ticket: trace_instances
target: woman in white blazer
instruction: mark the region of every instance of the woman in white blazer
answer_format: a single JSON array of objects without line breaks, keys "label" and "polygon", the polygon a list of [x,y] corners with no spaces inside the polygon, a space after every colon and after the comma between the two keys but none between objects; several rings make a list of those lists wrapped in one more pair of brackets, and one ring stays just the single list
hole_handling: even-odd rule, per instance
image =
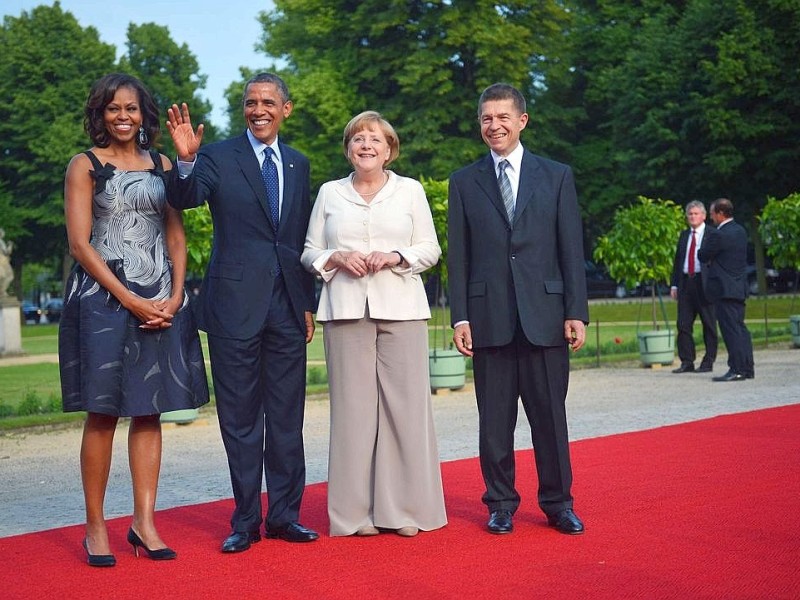
[{"label": "woman in white blazer", "polygon": [[344,129],[343,149],[354,170],[348,177],[323,184],[313,208],[302,258],[303,265],[324,281],[316,320],[322,322],[330,394],[331,414],[328,497],[331,536],[374,535],[385,529],[408,537],[446,525],[446,519],[428,376],[428,337],[426,321],[431,315],[420,273],[435,265],[441,254],[425,193],[420,183],[385,169],[399,154],[399,139],[391,125],[376,112],[368,111],[355,116]]}]

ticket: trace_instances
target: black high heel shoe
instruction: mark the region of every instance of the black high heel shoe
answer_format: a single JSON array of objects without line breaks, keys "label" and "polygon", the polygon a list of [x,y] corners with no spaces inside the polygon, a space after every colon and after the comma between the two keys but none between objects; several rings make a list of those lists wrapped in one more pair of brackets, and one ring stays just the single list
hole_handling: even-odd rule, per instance
[{"label": "black high heel shoe", "polygon": [[95,567],[111,567],[115,566],[116,562],[115,556],[110,554],[106,555],[93,555],[89,552],[87,540],[85,537],[82,544],[86,552],[88,565]]},{"label": "black high heel shoe", "polygon": [[177,558],[177,553],[173,550],[167,547],[162,549],[152,550],[148,548],[137,534],[130,528],[127,535],[127,540],[133,548],[136,557],[139,557],[139,548],[142,548],[150,559],[155,560],[171,560]]}]

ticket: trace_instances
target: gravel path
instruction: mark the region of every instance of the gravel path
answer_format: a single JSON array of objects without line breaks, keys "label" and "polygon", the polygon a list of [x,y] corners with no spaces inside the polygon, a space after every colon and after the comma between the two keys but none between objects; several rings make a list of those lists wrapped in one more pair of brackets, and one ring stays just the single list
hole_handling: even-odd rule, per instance
[{"label": "gravel path", "polygon": [[[713,383],[709,374],[672,375],[669,368],[652,369],[630,365],[573,371],[568,401],[571,440],[652,428],[670,424],[800,402],[800,350],[783,346],[755,352],[756,379],[743,382]],[[0,537],[80,523],[84,517],[78,458],[82,430],[78,426],[42,432],[29,430],[0,434]],[[162,471],[158,502],[159,509],[229,498],[231,494],[226,461],[215,412],[207,410],[192,425],[165,425]],[[477,456],[477,415],[473,390],[469,389],[434,396],[434,409],[442,461]],[[323,396],[308,399],[305,426],[308,484],[326,480],[328,433],[328,400]],[[106,500],[108,518],[132,514],[132,505],[126,448],[127,421],[122,422],[116,437],[112,469]],[[530,432],[521,409],[516,439],[518,448],[531,447]],[[725,355],[717,362],[716,375],[725,372]]]}]

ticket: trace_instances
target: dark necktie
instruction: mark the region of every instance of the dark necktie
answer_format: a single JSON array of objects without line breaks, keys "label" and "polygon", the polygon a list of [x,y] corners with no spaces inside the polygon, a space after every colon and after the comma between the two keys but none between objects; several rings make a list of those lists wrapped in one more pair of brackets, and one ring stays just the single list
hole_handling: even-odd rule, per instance
[{"label": "dark necktie", "polygon": [[267,147],[264,151],[264,159],[262,164],[261,173],[264,184],[273,225],[277,232],[279,221],[279,184],[277,168],[272,158],[274,152],[271,147]]},{"label": "dark necktie", "polygon": [[514,197],[513,192],[509,178],[506,173],[506,169],[509,165],[509,161],[505,159],[498,164],[499,169],[498,182],[500,188],[504,203],[510,223],[513,223],[515,207]]},{"label": "dark necktie", "polygon": [[696,232],[692,229],[690,233],[691,237],[691,240],[689,248],[688,261],[688,272],[689,276],[693,276],[695,273],[695,265],[696,243]]}]

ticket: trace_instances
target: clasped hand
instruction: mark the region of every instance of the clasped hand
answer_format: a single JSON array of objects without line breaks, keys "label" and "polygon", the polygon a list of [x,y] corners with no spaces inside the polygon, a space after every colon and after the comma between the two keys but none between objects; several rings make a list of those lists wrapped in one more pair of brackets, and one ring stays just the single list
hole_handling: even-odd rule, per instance
[{"label": "clasped hand", "polygon": [[165,329],[172,326],[172,320],[179,307],[173,306],[172,300],[163,299],[154,301],[141,298],[135,298],[128,309],[135,317],[141,321],[140,329]]},{"label": "clasped hand", "polygon": [[358,251],[336,251],[331,257],[329,265],[343,270],[356,277],[362,277],[369,273],[375,273],[385,268],[390,268],[399,264],[402,260],[398,254],[394,252],[386,253],[387,252],[374,251],[366,255]]}]

